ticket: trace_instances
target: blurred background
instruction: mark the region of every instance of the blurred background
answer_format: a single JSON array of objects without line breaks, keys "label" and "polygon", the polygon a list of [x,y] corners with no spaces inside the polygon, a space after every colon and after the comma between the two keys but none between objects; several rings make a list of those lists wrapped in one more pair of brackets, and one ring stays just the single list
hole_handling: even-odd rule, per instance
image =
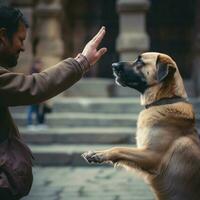
[{"label": "blurred background", "polygon": [[59,0],[0,0],[1,4],[7,4],[20,8],[27,18],[30,24],[29,35],[25,56],[21,56],[21,67],[17,69],[27,72],[33,58],[38,57],[42,59],[47,68],[64,58],[76,56],[83,48],[86,43],[98,30],[103,24],[107,29],[107,33],[102,45],[108,47],[109,51],[101,60],[93,70],[88,73],[85,77],[112,78],[111,63],[120,60],[134,60],[138,53],[146,51],[156,51],[168,54],[175,59],[184,78],[193,83],[190,89],[194,90],[192,95],[199,95],[198,81],[199,71],[199,37],[200,31],[199,20],[200,16],[199,12],[200,6],[198,0],[185,0],[181,1],[175,0],[167,0],[163,1],[153,0]]},{"label": "blurred background", "polygon": [[10,5],[20,9],[29,21],[30,26],[26,43],[26,51],[21,55],[19,65],[14,71],[28,74],[32,65],[33,60],[38,59],[44,64],[43,68],[47,68],[68,57],[75,57],[83,48],[88,41],[92,38],[102,25],[106,26],[107,32],[102,44],[108,48],[108,52],[96,65],[91,71],[84,75],[83,79],[65,92],[52,100],[52,113],[47,115],[46,126],[41,129],[28,129],[26,119],[26,107],[10,108],[24,139],[29,145],[35,155],[34,182],[30,195],[24,200],[54,200],[75,199],[136,200],[154,200],[153,194],[144,182],[125,170],[114,169],[108,165],[98,166],[90,166],[80,156],[83,152],[92,149],[103,149],[118,145],[132,146],[136,144],[134,137],[138,113],[142,108],[139,104],[139,94],[131,89],[116,86],[113,79],[111,64],[120,60],[134,60],[138,54],[147,51],[155,51],[168,54],[176,61],[184,81],[189,97],[195,108],[197,124],[199,128],[200,93],[200,0],[194,0],[75,0],[0,0],[0,5]]}]

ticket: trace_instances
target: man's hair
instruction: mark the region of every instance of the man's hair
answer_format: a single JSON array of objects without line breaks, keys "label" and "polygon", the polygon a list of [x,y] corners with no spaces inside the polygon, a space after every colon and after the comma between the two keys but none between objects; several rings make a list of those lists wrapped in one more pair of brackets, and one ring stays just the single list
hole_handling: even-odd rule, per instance
[{"label": "man's hair", "polygon": [[22,13],[19,9],[14,8],[5,6],[0,6],[0,28],[5,28],[7,32],[7,35],[9,39],[12,39],[14,33],[17,32],[19,25],[20,22],[22,22],[25,26],[27,29],[29,26],[27,21],[24,17]]}]

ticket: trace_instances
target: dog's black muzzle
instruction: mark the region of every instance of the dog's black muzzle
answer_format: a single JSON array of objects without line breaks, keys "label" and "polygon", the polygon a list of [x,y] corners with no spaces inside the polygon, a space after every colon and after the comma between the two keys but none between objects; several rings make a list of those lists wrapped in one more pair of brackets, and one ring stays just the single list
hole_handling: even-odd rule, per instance
[{"label": "dog's black muzzle", "polygon": [[126,86],[133,88],[137,90],[142,93],[146,90],[148,86],[144,76],[143,75],[143,74],[138,72],[138,74],[134,69],[134,63],[133,65],[127,62],[119,62],[117,63],[113,63],[112,65],[113,73],[116,78],[116,82],[125,87]]},{"label": "dog's black muzzle", "polygon": [[123,70],[123,65],[120,61],[119,63],[113,63],[112,66],[113,71],[118,72]]}]

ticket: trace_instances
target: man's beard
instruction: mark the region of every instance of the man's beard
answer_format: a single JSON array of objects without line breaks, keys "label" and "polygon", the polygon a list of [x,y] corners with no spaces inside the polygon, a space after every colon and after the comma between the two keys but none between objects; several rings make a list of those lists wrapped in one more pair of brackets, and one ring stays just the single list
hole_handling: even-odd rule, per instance
[{"label": "man's beard", "polygon": [[19,56],[8,54],[7,54],[2,58],[3,60],[3,66],[1,67],[11,68],[15,67],[17,65],[18,57]]}]

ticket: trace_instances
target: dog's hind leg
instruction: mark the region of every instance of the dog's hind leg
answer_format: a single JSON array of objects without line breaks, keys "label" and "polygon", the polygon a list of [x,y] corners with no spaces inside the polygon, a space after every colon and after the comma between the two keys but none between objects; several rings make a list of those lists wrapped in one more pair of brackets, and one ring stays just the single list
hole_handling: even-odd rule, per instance
[{"label": "dog's hind leg", "polygon": [[83,156],[89,163],[94,163],[111,162],[114,164],[124,165],[133,168],[139,168],[143,170],[143,171],[150,172],[155,170],[158,166],[161,159],[161,155],[160,154],[150,150],[146,149],[131,148],[121,147],[116,147],[102,151],[92,151],[84,153]]}]

